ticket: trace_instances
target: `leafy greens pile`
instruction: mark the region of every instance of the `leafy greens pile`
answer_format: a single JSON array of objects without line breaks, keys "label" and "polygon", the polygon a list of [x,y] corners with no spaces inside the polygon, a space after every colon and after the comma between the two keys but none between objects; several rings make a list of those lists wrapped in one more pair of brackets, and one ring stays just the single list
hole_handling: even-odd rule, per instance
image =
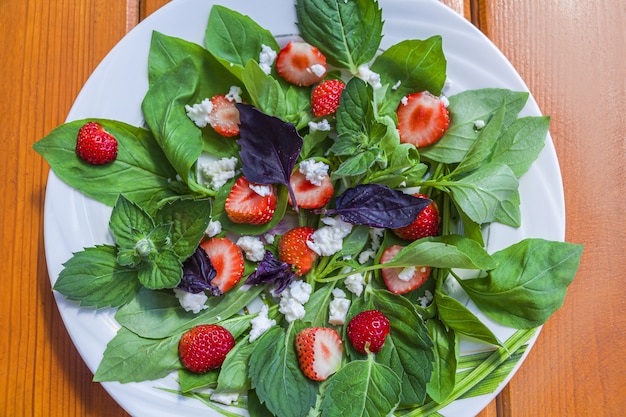
[{"label": "leafy greens pile", "polygon": [[[118,158],[114,163],[96,168],[81,161],[74,152],[76,133],[85,120],[67,122],[33,145],[62,180],[88,196],[113,207],[109,228],[116,244],[86,248],[67,261],[53,289],[88,308],[119,307],[115,317],[122,327],[107,347],[94,380],[128,382],[158,379],[178,370],[181,393],[212,403],[195,389],[210,387],[215,393],[240,395],[239,405],[247,407],[251,415],[305,416],[364,415],[426,415],[466,393],[519,350],[532,332],[502,342],[471,310],[446,291],[446,283],[456,282],[486,316],[504,325],[529,331],[543,324],[562,304],[568,286],[575,276],[582,249],[579,245],[529,238],[493,254],[486,252],[482,229],[492,221],[519,228],[521,222],[518,178],[526,172],[542,150],[549,125],[548,117],[518,117],[529,94],[502,89],[472,90],[449,97],[451,125],[439,143],[421,150],[399,141],[394,110],[406,94],[426,90],[440,96],[447,77],[441,37],[403,41],[379,52],[383,29],[382,12],[375,1],[296,0],[297,26],[302,38],[320,49],[335,69],[328,76],[348,80],[331,131],[309,129],[309,122],[317,122],[310,111],[310,89],[287,84],[274,71],[267,75],[258,64],[262,44],[279,51],[278,39],[248,17],[221,6],[214,6],[209,17],[204,47],[154,31],[148,61],[149,88],[142,105],[147,129],[111,120],[97,120],[119,140]],[[171,289],[180,283],[184,263],[190,260],[211,219],[220,221],[226,231],[247,235],[260,235],[275,227],[286,214],[293,214],[287,203],[288,176],[296,162],[309,158],[321,159],[330,166],[337,197],[364,184],[393,190],[416,187],[436,201],[442,214],[442,235],[407,243],[386,230],[377,257],[361,265],[356,258],[371,245],[371,225],[357,223],[337,254],[321,258],[305,278],[314,288],[304,319],[286,324],[271,297],[263,297],[277,323],[252,344],[247,340],[251,321],[256,315],[241,312],[271,288],[258,285],[240,291],[242,284],[224,295],[209,297],[208,308],[196,314],[183,310]],[[242,98],[265,115],[275,117],[303,138],[292,160],[273,162],[282,168],[258,175],[277,185],[279,199],[273,220],[264,226],[233,224],[224,213],[224,200],[234,180],[215,191],[205,186],[197,174],[199,157],[205,154],[239,158],[243,172],[254,170],[255,144],[222,137],[209,128],[199,129],[186,115],[185,106],[227,91],[234,85],[243,87]],[[367,285],[361,297],[350,294],[351,304],[347,319],[364,310],[374,308],[383,312],[391,321],[391,332],[383,349],[375,355],[363,356],[347,346],[344,366],[324,384],[310,381],[300,373],[294,348],[294,336],[305,326],[328,326],[328,307],[334,288],[344,288],[343,278],[356,272],[367,276]],[[200,323],[221,323],[238,341],[220,370],[197,376],[182,369],[176,348],[182,332]],[[386,267],[432,266],[431,278],[423,287],[404,296],[392,294],[382,285],[377,260],[383,249],[397,243],[405,247]],[[458,356],[461,335],[496,346],[500,360],[488,363],[461,379],[459,372],[464,359]],[[363,64],[380,75],[382,87],[375,89],[357,76]],[[297,214],[300,224],[320,226],[320,214],[303,210]],[[262,130],[264,126],[252,116],[242,122],[242,129]],[[434,296],[428,306],[422,302],[427,290]],[[288,146],[280,133],[273,146]],[[258,267],[246,260],[246,275]],[[462,271],[471,271],[473,278],[462,278]],[[477,119],[486,122],[484,128],[476,128]]]}]

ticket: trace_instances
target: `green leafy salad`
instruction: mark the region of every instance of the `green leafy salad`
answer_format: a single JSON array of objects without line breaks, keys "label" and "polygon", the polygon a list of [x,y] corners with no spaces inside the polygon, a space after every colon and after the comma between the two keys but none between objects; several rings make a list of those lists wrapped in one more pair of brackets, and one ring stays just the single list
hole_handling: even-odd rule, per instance
[{"label": "green leafy salad", "polygon": [[[430,416],[455,400],[491,392],[506,378],[536,331],[562,304],[579,265],[582,246],[531,237],[489,254],[483,233],[493,223],[521,227],[519,180],[542,152],[548,131],[549,117],[520,117],[529,93],[497,88],[469,90],[445,98],[446,65],[441,36],[406,40],[381,50],[384,21],[376,0],[295,0],[298,35],[278,38],[247,16],[223,6],[212,6],[203,46],[157,32],[152,35],[148,64],[149,88],[141,105],[146,124],[140,127],[108,119],[77,120],[63,124],[33,146],[63,182],[113,209],[108,226],[114,243],[85,248],[68,259],[53,288],[85,309],[115,308],[120,329],[108,345],[93,380],[127,383],[161,379],[175,372],[181,387],[161,394],[193,397],[223,415],[280,416]],[[198,363],[220,350],[206,342],[187,360],[186,339],[205,330],[212,324],[230,340],[217,366],[198,368]],[[356,336],[347,327],[359,314],[371,310],[383,316],[388,326],[376,348],[363,329],[373,324],[360,317]],[[443,126],[426,146],[410,139],[431,126],[407,117],[402,110],[419,107],[426,121],[433,108]],[[503,341],[467,305],[468,298],[487,318],[517,331]],[[461,356],[460,343],[465,339],[484,344],[484,353]],[[400,229],[421,227],[427,223],[429,233],[406,235]],[[298,62],[312,56],[320,62],[300,68]],[[320,352],[330,347],[338,352],[331,361]],[[337,345],[322,338],[322,332],[337,338]],[[357,348],[354,339],[365,339],[365,350]]]}]

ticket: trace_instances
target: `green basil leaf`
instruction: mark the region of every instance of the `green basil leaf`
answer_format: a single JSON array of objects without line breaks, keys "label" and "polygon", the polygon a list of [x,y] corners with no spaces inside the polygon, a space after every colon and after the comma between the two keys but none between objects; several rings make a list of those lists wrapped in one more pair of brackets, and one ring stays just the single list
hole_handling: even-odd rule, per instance
[{"label": "green basil leaf", "polygon": [[79,302],[80,306],[100,308],[120,306],[130,302],[141,287],[137,277],[136,270],[123,267],[117,264],[117,256],[115,247],[103,245],[90,248],[86,248],[82,251],[73,254],[72,258],[63,264],[64,268],[55,283],[53,289],[64,295],[68,299]]},{"label": "green basil leaf", "polygon": [[518,178],[526,172],[530,166],[537,158],[542,149],[544,148],[550,122],[550,118],[546,116],[544,117],[529,117],[521,118],[512,123],[501,136],[496,143],[489,161],[500,163],[505,163],[510,167]]},{"label": "green basil leaf", "polygon": [[180,259],[185,259],[193,254],[206,230],[211,216],[211,201],[207,200],[177,199],[163,205],[155,215],[155,221],[159,224],[171,224],[171,229],[169,236],[172,249],[176,252]]},{"label": "green basil leaf", "polygon": [[296,4],[297,24],[300,34],[304,40],[316,46],[326,57],[328,62],[334,66],[347,69],[354,74],[358,73],[358,67],[369,62],[377,53],[382,37],[382,11],[378,6],[377,2],[369,0],[357,0],[348,2],[341,0],[323,0],[319,1],[297,0]]},{"label": "green basil leaf", "polygon": [[180,390],[184,393],[190,392],[199,388],[216,387],[219,369],[200,374],[191,372],[184,368],[178,371],[178,382],[180,386]]},{"label": "green basil leaf", "polygon": [[375,361],[373,356],[369,356],[366,360],[353,360],[343,367],[334,375],[330,379],[321,404],[322,412],[322,417],[350,417],[373,416],[384,416],[391,415],[400,402],[401,380],[392,369]]},{"label": "green basil leaf", "polygon": [[[144,206],[155,206],[159,201],[178,195],[174,188],[176,172],[173,168],[149,131],[116,121],[100,119],[86,119],[71,122],[61,125],[33,145],[34,150],[43,156],[60,179],[73,188],[88,196],[112,207],[121,193],[129,199]],[[97,166],[88,164],[78,157],[75,151],[76,140],[79,129],[89,121],[95,121],[102,125],[106,131],[113,135],[118,140],[118,154],[116,160],[109,164]]]},{"label": "green basil leaf", "polygon": [[485,314],[496,321],[515,328],[532,328],[544,324],[551,315],[562,306],[569,285],[573,280],[578,268],[583,248],[582,245],[533,238],[524,240],[492,255],[499,263],[498,267],[488,273],[487,277],[459,281],[470,297]]},{"label": "green basil leaf", "polygon": [[142,338],[122,326],[118,331],[115,337],[108,343],[102,360],[94,376],[94,382],[117,381],[122,383],[135,382],[158,379],[167,376],[171,371],[182,368],[178,354],[178,343],[180,335],[163,339],[148,339]]},{"label": "green basil leaf", "polygon": [[436,318],[431,318],[426,322],[429,332],[434,344],[435,358],[433,372],[432,376],[427,386],[427,390],[428,396],[436,402],[440,403],[448,397],[452,392],[455,386],[455,381],[459,356],[459,348],[460,344],[457,336],[454,330],[446,328],[441,321]]},{"label": "green basil leaf", "polygon": [[497,337],[479,318],[460,302],[454,298],[440,291],[436,291],[434,301],[438,310],[439,318],[446,327],[450,328],[459,333],[478,340],[491,344],[501,346],[502,344]]},{"label": "green basil leaf", "polygon": [[237,343],[234,347],[227,355],[221,367],[216,387],[214,393],[221,394],[238,394],[241,396],[246,395],[250,387],[250,381],[248,375],[248,364],[254,345],[248,342],[246,337],[243,340]]},{"label": "green basil leaf", "polygon": [[143,264],[138,271],[138,276],[139,280],[146,288],[154,290],[168,288],[174,288],[180,281],[182,277],[182,264],[176,252],[170,249],[165,249],[157,252],[153,258]]},{"label": "green basil leaf", "polygon": [[454,201],[471,220],[479,224],[496,222],[515,227],[519,227],[521,223],[521,216],[519,207],[520,199],[518,188],[519,184],[518,179],[508,165],[496,164],[487,164],[466,176],[460,178],[454,182],[448,183],[451,195]]},{"label": "green basil leaf", "polygon": [[285,417],[301,417],[306,415],[311,407],[315,404],[318,387],[313,381],[306,378],[299,368],[297,356],[295,349],[295,336],[304,326],[293,322],[287,330],[276,326],[269,329],[255,341],[249,364],[249,370],[252,388],[254,388],[259,399],[273,414],[279,414]]}]

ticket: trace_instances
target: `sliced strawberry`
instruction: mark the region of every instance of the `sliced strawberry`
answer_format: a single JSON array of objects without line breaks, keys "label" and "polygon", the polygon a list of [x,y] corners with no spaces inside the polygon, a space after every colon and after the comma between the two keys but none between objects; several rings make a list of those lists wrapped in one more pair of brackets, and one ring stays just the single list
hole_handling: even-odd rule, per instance
[{"label": "sliced strawberry", "polygon": [[216,286],[224,293],[236,285],[242,277],[244,272],[244,258],[241,249],[234,243],[226,238],[211,238],[201,243],[200,246],[206,253],[216,271],[216,275],[211,282],[212,285]]},{"label": "sliced strawberry", "polygon": [[347,329],[348,338],[353,347],[360,353],[365,354],[369,352],[376,353],[383,347],[385,340],[390,331],[390,323],[386,316],[378,310],[366,310],[355,315],[348,324]]},{"label": "sliced strawberry", "polygon": [[[325,175],[321,181],[321,185],[317,185],[307,180],[305,174],[299,171],[295,171],[290,178],[290,184],[293,190],[297,204],[299,208],[309,209],[320,208],[326,205],[330,200],[334,193],[334,188],[330,179],[329,175]],[[293,202],[289,198],[289,202],[292,206]]]},{"label": "sliced strawberry", "polygon": [[[233,186],[225,202],[225,211],[232,222],[239,223],[256,224],[254,225],[264,224],[270,221],[275,211],[277,198],[272,185],[260,185],[251,183],[244,177],[240,177]],[[257,192],[261,189],[261,193]],[[268,191],[267,196],[265,192]]]},{"label": "sliced strawberry", "polygon": [[327,67],[325,56],[315,47],[305,42],[299,42],[291,41],[278,53],[276,61],[276,70],[281,77],[290,83],[300,86],[310,86],[322,80],[326,73]]},{"label": "sliced strawberry", "polygon": [[[435,202],[433,201],[422,210],[414,222],[407,226],[392,230],[398,236],[404,239],[413,241],[428,236],[437,236],[439,233],[439,215],[438,208]],[[417,193],[419,194],[414,194],[416,197],[429,198],[427,195]]]},{"label": "sliced strawberry", "polygon": [[77,135],[76,152],[79,157],[88,163],[94,165],[100,165],[109,163],[115,160],[117,156],[118,146],[118,142],[110,133],[106,132],[100,124],[95,122],[88,122],[80,128]]},{"label": "sliced strawberry", "polygon": [[239,134],[239,127],[240,121],[239,116],[239,112],[235,105],[236,102],[225,95],[217,95],[211,98],[212,107],[208,117],[210,124],[216,132],[225,137],[232,137]]},{"label": "sliced strawberry", "polygon": [[204,373],[210,370],[219,368],[223,363],[227,354],[235,346],[235,340],[231,333],[225,328],[221,326],[213,324],[206,324],[196,326],[186,332],[182,335],[178,346],[179,356],[184,367],[194,373]]},{"label": "sliced strawberry", "polygon": [[432,144],[436,142],[443,136],[449,125],[449,113],[443,101],[439,98],[426,91],[408,95],[402,100],[397,109],[398,127],[401,142],[413,144],[417,147],[424,147]]},{"label": "sliced strawberry", "polygon": [[313,264],[317,259],[318,255],[313,250],[309,248],[306,242],[310,240],[315,230],[311,227],[304,226],[292,229],[281,236],[278,244],[278,254],[279,260],[291,264],[295,273],[300,276],[308,272],[311,268]]},{"label": "sliced strawberry", "polygon": [[312,328],[306,328],[296,335],[295,346],[298,358],[300,368],[306,377],[313,380],[322,381],[326,379],[340,368],[342,359],[342,350],[341,339],[339,335],[333,328],[314,327]]},{"label": "sliced strawberry", "polygon": [[[422,266],[415,266],[413,267],[396,267],[382,268],[381,273],[386,286],[392,292],[398,294],[404,294],[421,286],[426,281],[430,274],[430,267]],[[399,245],[395,245],[387,248],[383,253],[380,260],[381,265],[391,261],[403,247]]]},{"label": "sliced strawberry", "polygon": [[343,81],[336,79],[327,80],[316,86],[313,90],[311,96],[311,101],[312,111],[315,117],[323,117],[335,113],[338,107],[339,107],[341,94],[345,87],[345,83]]}]

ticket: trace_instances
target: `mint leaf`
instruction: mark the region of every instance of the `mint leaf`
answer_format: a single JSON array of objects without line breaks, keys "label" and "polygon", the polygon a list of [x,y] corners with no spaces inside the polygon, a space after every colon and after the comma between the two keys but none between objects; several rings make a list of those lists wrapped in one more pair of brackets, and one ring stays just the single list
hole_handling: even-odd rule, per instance
[{"label": "mint leaf", "polygon": [[375,361],[372,354],[365,360],[353,360],[343,367],[334,375],[330,379],[321,404],[322,412],[322,417],[350,417],[373,416],[384,416],[391,415],[400,402],[401,380],[390,368]]},{"label": "mint leaf", "polygon": [[240,138],[237,142],[241,147],[240,155],[242,162],[242,170],[245,177],[251,182],[261,184],[282,184],[286,186],[292,201],[296,201],[290,182],[290,177],[303,144],[303,140],[292,124],[284,122],[276,117],[268,116],[252,106],[243,104],[236,104],[240,114]]},{"label": "mint leaf", "polygon": [[579,265],[583,246],[564,242],[557,242],[534,238],[524,240],[493,254],[500,266],[489,272],[488,277],[459,281],[470,297],[483,312],[496,321],[515,328],[530,328],[542,325],[563,303],[569,285],[573,280]]},{"label": "mint leaf", "polygon": [[308,42],[316,46],[326,57],[329,63],[337,67],[346,68],[354,74],[358,73],[358,67],[369,62],[375,55],[379,47],[382,36],[383,23],[382,18],[382,12],[376,1],[366,0],[345,1],[341,0],[324,0],[318,1],[298,0],[296,4],[297,24],[301,36]]},{"label": "mint leaf", "polygon": [[134,249],[137,242],[141,237],[145,237],[153,231],[155,224],[150,215],[139,206],[126,198],[126,197],[120,194],[112,211],[109,223],[109,228],[113,236],[116,243],[120,249]]},{"label": "mint leaf", "polygon": [[[61,125],[33,145],[34,150],[44,157],[58,177],[67,184],[84,194],[112,207],[121,193],[129,199],[144,206],[155,206],[160,201],[178,195],[174,188],[176,173],[150,131],[116,121],[100,119],[86,119],[71,122]],[[109,164],[98,166],[91,165],[83,161],[76,155],[75,148],[78,131],[87,121],[96,121],[118,140],[118,155],[115,161]]]},{"label": "mint leaf", "polygon": [[145,262],[138,270],[138,276],[139,280],[146,288],[154,290],[168,288],[173,288],[177,286],[182,277],[182,264],[177,254],[172,249],[165,249],[156,252],[149,262]]},{"label": "mint leaf", "polygon": [[117,381],[122,383],[155,380],[166,376],[172,371],[182,367],[178,354],[179,335],[163,339],[146,339],[138,336],[122,326],[118,331],[115,337],[108,343],[102,360],[94,376],[94,382]]},{"label": "mint leaf", "polygon": [[137,272],[133,269],[123,267],[117,264],[117,258],[116,249],[111,246],[104,245],[86,249],[76,253],[63,265],[64,267],[52,288],[71,300],[78,301],[80,306],[100,308],[121,306],[131,301],[141,287],[137,278]]},{"label": "mint leaf", "polygon": [[269,329],[255,341],[249,364],[249,370],[252,386],[261,402],[274,414],[279,414],[284,417],[301,417],[306,415],[315,403],[318,390],[317,384],[305,377],[298,365],[298,361],[294,346],[296,333],[303,328],[294,321],[287,330],[276,326]]}]

